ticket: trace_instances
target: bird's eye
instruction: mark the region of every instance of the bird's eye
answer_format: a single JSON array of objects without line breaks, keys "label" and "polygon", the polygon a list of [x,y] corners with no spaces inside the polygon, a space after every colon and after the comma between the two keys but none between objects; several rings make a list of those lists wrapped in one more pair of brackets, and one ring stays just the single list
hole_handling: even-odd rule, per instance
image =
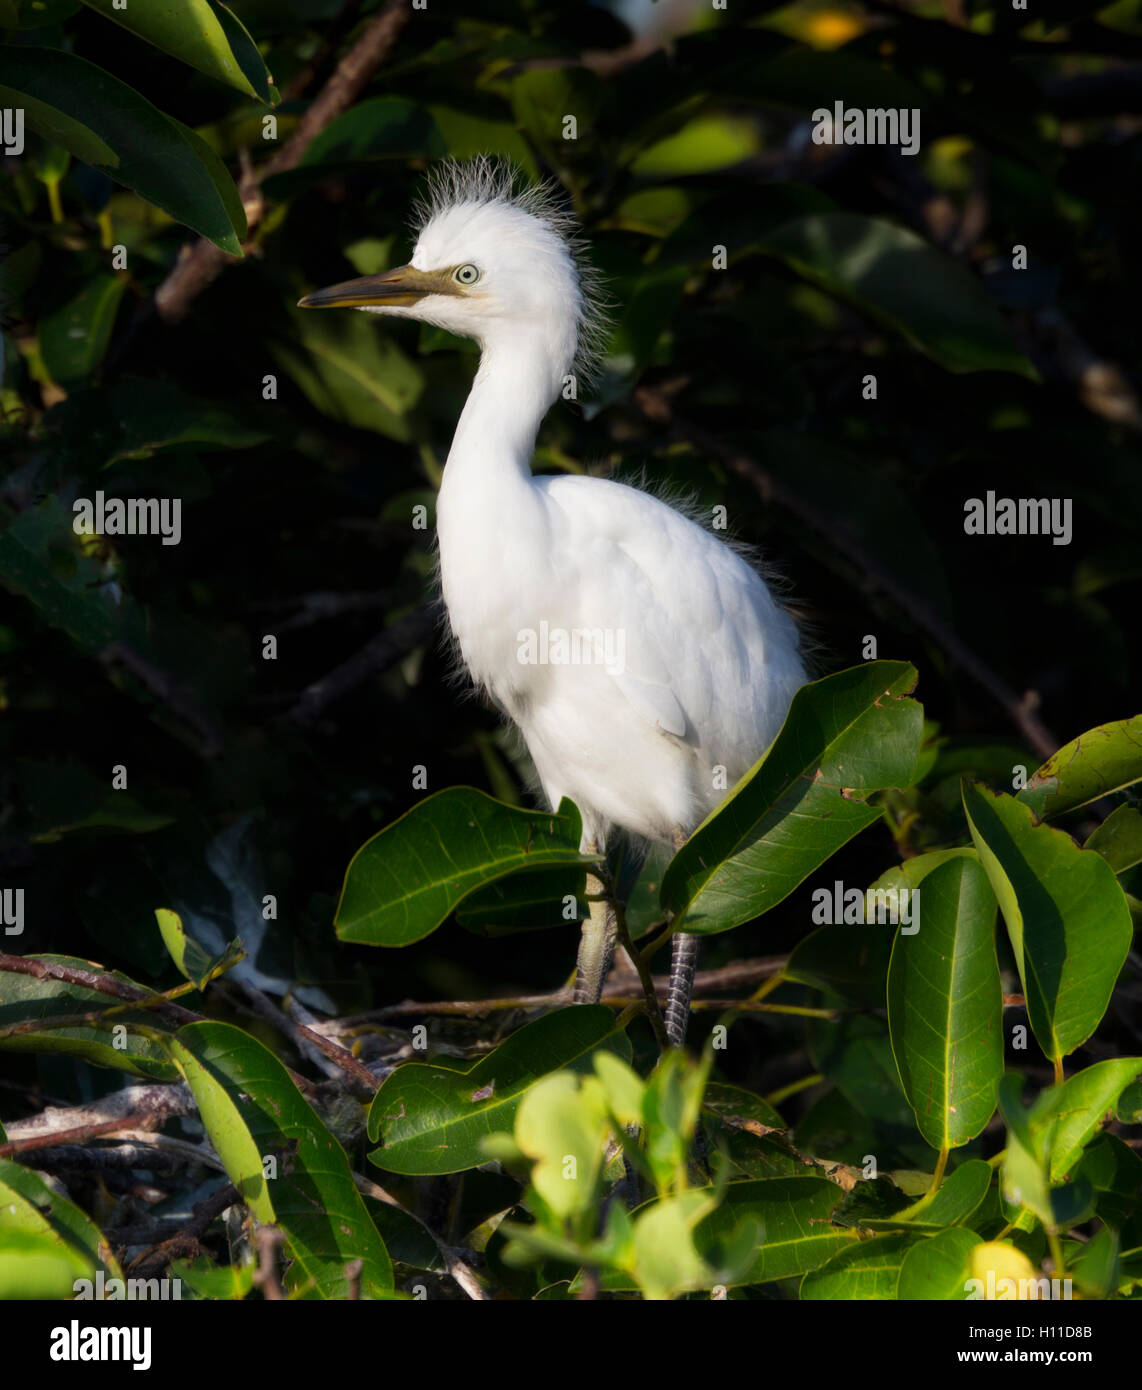
[{"label": "bird's eye", "polygon": [[459,284],[466,286],[474,285],[480,279],[480,270],[472,264],[465,264],[456,269],[453,279]]}]

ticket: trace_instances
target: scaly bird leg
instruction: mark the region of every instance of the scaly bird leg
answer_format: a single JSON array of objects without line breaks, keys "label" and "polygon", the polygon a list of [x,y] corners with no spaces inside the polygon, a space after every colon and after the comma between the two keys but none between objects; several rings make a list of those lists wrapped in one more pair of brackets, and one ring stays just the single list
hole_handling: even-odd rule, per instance
[{"label": "scaly bird leg", "polygon": [[[680,932],[673,935],[671,961],[665,1013],[665,1025],[668,1040],[671,1046],[682,1047],[685,1042],[694,975],[698,956],[699,941],[696,935]],[[681,849],[687,837],[681,827],[676,827],[673,834],[675,852]]]},{"label": "scaly bird leg", "polygon": [[[597,875],[588,871],[586,877],[586,894],[588,901],[588,916],[582,924],[573,1001],[578,1004],[599,1002],[605,980],[611,968],[617,932],[617,918],[614,905],[606,895],[605,885]],[[596,851],[592,847],[583,851],[590,854]]]}]

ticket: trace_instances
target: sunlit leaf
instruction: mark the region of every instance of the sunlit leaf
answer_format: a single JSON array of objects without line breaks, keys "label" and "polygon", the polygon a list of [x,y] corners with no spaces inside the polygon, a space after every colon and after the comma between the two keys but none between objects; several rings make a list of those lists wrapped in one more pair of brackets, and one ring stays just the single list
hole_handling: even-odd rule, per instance
[{"label": "sunlit leaf", "polygon": [[972,1252],[983,1243],[976,1233],[960,1228],[951,1228],[911,1247],[902,1261],[897,1297],[902,1300],[964,1300],[968,1295],[967,1283],[972,1277]]},{"label": "sunlit leaf", "polygon": [[1112,1116],[1120,1094],[1142,1074],[1142,1056],[1108,1059],[1094,1064],[1077,1073],[1052,1092],[1041,1122],[1050,1126],[1049,1172],[1052,1182],[1059,1182],[1066,1176],[1107,1117]]},{"label": "sunlit leaf", "polygon": [[911,904],[917,909],[914,934],[897,933],[888,974],[888,1013],[891,1041],[904,1089],[924,1137],[937,1149],[962,1145],[980,1133],[995,1110],[997,1085],[1003,1071],[1002,992],[995,946],[995,899],[983,870],[972,860],[958,856],[926,875]]},{"label": "sunlit leaf", "polygon": [[805,1275],[800,1285],[800,1297],[804,1300],[882,1300],[895,1298],[904,1256],[916,1237],[903,1233],[892,1233],[874,1237],[849,1246],[838,1253],[824,1266]]},{"label": "sunlit leaf", "polygon": [[155,914],[165,946],[176,966],[186,979],[196,985],[200,990],[232,964],[243,958],[240,943],[236,941],[231,943],[223,954],[213,958],[187,933],[178,914],[168,909],[155,909]]},{"label": "sunlit leaf", "polygon": [[114,0],[82,0],[89,6],[148,42],[214,78],[266,102],[276,102],[277,95],[254,40],[232,10],[217,0],[149,0],[144,4],[116,4]]},{"label": "sunlit leaf", "polygon": [[361,1296],[385,1298],[391,1294],[393,1279],[390,1259],[354,1184],[346,1154],[302,1096],[281,1063],[262,1045],[234,1025],[203,1022],[186,1025],[170,1043],[171,1054],[192,1090],[208,1134],[231,1179],[260,1221],[281,1224],[294,1265],[288,1278],[291,1286],[305,1291],[310,1280],[321,1298],[344,1298],[349,1290],[345,1265],[361,1259]]},{"label": "sunlit leaf", "polygon": [[1130,945],[1133,928],[1125,898],[1110,866],[1099,854],[1078,848],[1067,834],[1035,821],[1032,811],[1013,797],[997,795],[979,786],[964,785],[964,804],[976,849],[1003,912],[1027,1002],[1028,1017],[1038,1043],[1050,1060],[1061,1059],[1085,1042],[1101,1020]]},{"label": "sunlit leaf", "polygon": [[780,734],[752,771],[694,833],[669,865],[661,887],[663,904],[689,932],[722,932],[775,906],[844,843],[880,816],[866,798],[875,790],[909,783],[919,750],[922,719],[921,707],[907,696],[916,683],[916,670],[903,662],[869,662],[805,686],[797,692]]},{"label": "sunlit leaf", "polygon": [[326,312],[301,311],[293,316],[290,336],[273,342],[274,355],[317,410],[335,420],[404,441],[411,437],[407,415],[416,403],[424,386],[420,369],[377,324],[375,317],[358,311]]},{"label": "sunlit leaf", "polygon": [[23,108],[33,129],[106,173],[231,254],[240,255],[247,221],[236,187],[218,157],[196,133],[159,110],[136,91],[87,60],[62,50],[26,47],[0,49],[0,105]]},{"label": "sunlit leaf", "polygon": [[518,1107],[531,1088],[550,1073],[563,1069],[582,1073],[591,1069],[592,1053],[603,1047],[629,1061],[630,1052],[625,1033],[616,1030],[610,1009],[578,1006],[547,1015],[517,1031],[491,1054],[470,1065],[412,1062],[397,1069],[385,1082],[370,1105],[368,1137],[383,1144],[370,1155],[371,1161],[387,1171],[420,1175],[459,1172],[488,1161],[480,1143],[489,1133],[512,1131]]},{"label": "sunlit leaf", "polygon": [[1060,749],[1039,768],[1018,795],[1018,799],[1033,810],[1040,819],[1055,817],[1142,780],[1142,714],[1129,719],[1115,721],[1087,731]]},{"label": "sunlit leaf", "polygon": [[437,928],[470,893],[518,870],[587,863],[579,853],[580,825],[574,806],[566,801],[558,813],[538,813],[507,806],[471,788],[450,788],[427,798],[360,848],[348,867],[336,916],[337,931],[341,939],[377,945],[402,946],[421,939]]},{"label": "sunlit leaf", "polygon": [[123,1272],[107,1241],[91,1218],[36,1171],[6,1159],[0,1159],[0,1298],[50,1297],[71,1298],[77,1293],[76,1280],[93,1280],[98,1272],[106,1279],[121,1279]]},{"label": "sunlit leaf", "polygon": [[1084,848],[1097,851],[1108,862],[1116,874],[1120,874],[1142,862],[1142,812],[1133,806],[1123,805],[1115,808],[1107,818],[1087,839]]},{"label": "sunlit leaf", "polygon": [[[7,1051],[68,1054],[99,1065],[153,1080],[171,1080],[177,1075],[162,1044],[135,1031],[134,1024],[162,1030],[162,1021],[153,1011],[124,1008],[122,999],[85,985],[0,970],[0,1027],[79,1014],[98,1014],[113,1008],[117,1010],[102,1026],[81,1024],[19,1033],[0,1040],[0,1050]],[[66,955],[40,953],[35,959],[97,974],[105,974],[118,983],[139,990],[143,996],[150,992],[119,971],[110,971],[90,961]]]}]

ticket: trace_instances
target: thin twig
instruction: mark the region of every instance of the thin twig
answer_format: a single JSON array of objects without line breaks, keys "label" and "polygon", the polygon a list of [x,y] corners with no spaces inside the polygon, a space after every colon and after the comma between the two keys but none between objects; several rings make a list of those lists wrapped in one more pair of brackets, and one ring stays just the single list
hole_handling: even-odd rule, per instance
[{"label": "thin twig", "polygon": [[[94,1132],[96,1126],[106,1129],[108,1123],[121,1130],[150,1129],[152,1124],[195,1113],[195,1102],[189,1087],[182,1083],[157,1083],[128,1086],[87,1105],[73,1106],[49,1106],[34,1117],[6,1123],[9,1143],[38,1137],[48,1144],[69,1143],[73,1135]],[[139,1116],[144,1117],[144,1124],[134,1123]]]},{"label": "thin twig", "polygon": [[16,956],[0,953],[0,970],[28,975],[40,980],[50,979],[73,984],[127,1001],[139,1007],[151,1010],[178,1026],[191,1022],[201,1021],[202,1016],[171,1002],[162,995],[114,979],[109,973],[93,971],[40,960],[34,957]]},{"label": "thin twig", "polygon": [[[190,1165],[201,1165],[224,1172],[224,1166],[212,1149],[170,1136],[125,1127],[113,1133],[114,1145],[92,1146],[72,1144],[56,1144],[34,1150],[35,1158],[28,1161],[38,1168],[67,1171],[107,1171],[145,1169],[154,1172],[171,1172],[183,1169]],[[16,1161],[23,1161],[20,1154],[15,1154]]]},{"label": "thin twig", "polygon": [[349,1075],[372,1096],[380,1086],[380,1080],[349,1051],[317,1030],[292,1019],[263,992],[246,980],[235,980],[234,984],[241,990],[256,1013],[271,1023],[293,1042],[300,1052],[329,1076]]},{"label": "thin twig", "polygon": [[187,687],[176,681],[172,676],[145,657],[127,642],[116,640],[100,650],[99,659],[106,668],[118,662],[128,670],[178,719],[192,730],[197,737],[199,754],[206,760],[217,758],[223,750],[223,738],[216,724],[199,705]]},{"label": "thin twig", "polygon": [[189,1221],[170,1218],[109,1230],[105,1233],[119,1246],[137,1245],[151,1242],[150,1247],[139,1254],[132,1263],[130,1272],[137,1275],[168,1266],[172,1259],[180,1257],[194,1257],[198,1252],[198,1241],[213,1222],[228,1208],[242,1202],[242,1197],[232,1184],[227,1183],[195,1204]]},{"label": "thin twig", "polygon": [[[524,1010],[560,1007],[570,1004],[572,991],[567,986],[548,993],[466,1001],[408,1001],[327,1022],[324,1027],[346,1032],[360,1027],[408,1016],[427,1015],[474,1017],[516,1009]],[[759,980],[780,972],[788,958],[784,955],[739,961],[726,967],[696,972],[694,984],[695,997],[706,990],[740,986],[747,987]],[[618,979],[604,986],[602,1002],[629,1005],[629,985]],[[668,975],[655,975],[653,981],[656,997],[665,998],[668,987]]]},{"label": "thin twig", "polygon": [[303,691],[295,706],[283,717],[302,727],[312,725],[328,706],[377,673],[387,669],[430,637],[436,624],[436,613],[432,605],[424,605],[396,620],[371,640],[353,656]]},{"label": "thin twig", "polygon": [[285,1301],[286,1296],[277,1273],[278,1255],[284,1239],[283,1233],[279,1227],[270,1225],[258,1225],[255,1234],[255,1246],[257,1251],[258,1267],[253,1279],[254,1285],[260,1288],[266,1301]]}]

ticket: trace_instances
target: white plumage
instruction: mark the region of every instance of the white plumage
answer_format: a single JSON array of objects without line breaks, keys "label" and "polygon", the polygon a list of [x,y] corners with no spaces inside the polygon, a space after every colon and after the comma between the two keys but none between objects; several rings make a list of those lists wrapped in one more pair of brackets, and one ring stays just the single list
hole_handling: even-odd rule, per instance
[{"label": "white plumage", "polygon": [[[755,570],[734,550],[669,504],[636,488],[589,476],[531,476],[530,461],[540,422],[557,398],[583,394],[604,332],[595,277],[583,264],[572,227],[541,189],[519,191],[510,169],[481,160],[439,168],[420,212],[416,249],[408,267],[318,292],[302,302],[315,306],[341,304],[428,321],[479,342],[482,358],[449,453],[437,506],[440,571],[448,619],[470,675],[520,728],[552,807],[567,795],[582,811],[584,849],[601,853],[612,826],[667,845],[679,845],[776,736],[795,690],[805,681],[796,627]],[[597,998],[614,944],[613,914],[593,903],[580,954],[579,998]],[[690,982],[678,978],[668,1018],[673,1042],[684,1029]],[[675,951],[675,974],[693,970],[693,951]]]}]

